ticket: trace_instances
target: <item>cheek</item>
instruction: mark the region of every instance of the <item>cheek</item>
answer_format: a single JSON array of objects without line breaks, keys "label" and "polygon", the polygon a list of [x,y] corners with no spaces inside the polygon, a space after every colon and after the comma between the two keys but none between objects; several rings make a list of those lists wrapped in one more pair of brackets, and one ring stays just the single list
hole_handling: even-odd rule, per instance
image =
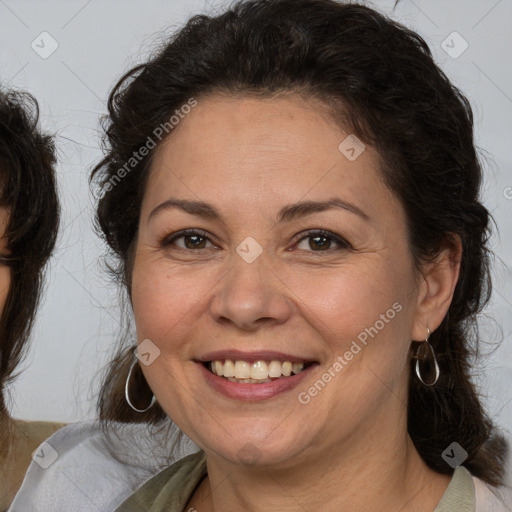
[{"label": "cheek", "polygon": [[171,339],[176,339],[190,328],[190,322],[194,315],[194,311],[201,307],[201,302],[205,297],[205,293],[209,286],[209,281],[206,273],[199,273],[193,269],[176,271],[167,261],[152,261],[145,256],[135,260],[132,282],[132,302],[139,341],[146,338],[151,339],[156,345],[160,345]]},{"label": "cheek", "polygon": [[403,306],[409,299],[411,283],[402,274],[398,277],[392,267],[383,265],[383,261],[373,261],[366,265],[352,264],[333,269],[304,273],[288,274],[289,288],[293,291],[298,307],[303,307],[305,316],[309,310],[310,315],[317,318],[316,325],[324,325],[330,337],[343,333],[357,334],[378,321],[381,315],[392,309],[387,316],[397,319],[396,309],[403,309],[396,306],[394,311],[391,306],[398,302]]},{"label": "cheek", "polygon": [[406,364],[414,313],[411,296],[414,290],[413,272],[409,275],[402,269],[406,268],[405,261],[400,272],[393,262],[376,258],[369,258],[365,265],[348,265],[324,274],[298,274],[289,280],[301,315],[307,318],[321,338],[326,351],[332,359],[332,364],[339,363],[334,370],[337,376],[334,386],[346,407],[360,407],[359,399],[369,401],[371,394],[378,401],[379,395],[387,387],[378,384],[386,381],[388,389],[398,384]]},{"label": "cheek", "polygon": [[[304,277],[295,281],[297,303],[302,315],[307,318],[321,338],[326,352],[330,357],[321,379],[329,382],[326,393],[322,393],[315,406],[334,418],[345,418],[347,409],[353,412],[354,419],[367,417],[384,403],[390,395],[402,396],[407,369],[408,351],[413,314],[410,297],[410,283],[403,279],[397,279],[389,266],[384,273],[382,267],[369,265],[363,270],[352,266],[331,274],[324,287],[314,286],[312,282]],[[310,393],[311,388],[301,390]]]},{"label": "cheek", "polygon": [[11,283],[11,271],[10,267],[4,266],[0,266],[0,314],[2,313],[4,308],[9,291]]}]

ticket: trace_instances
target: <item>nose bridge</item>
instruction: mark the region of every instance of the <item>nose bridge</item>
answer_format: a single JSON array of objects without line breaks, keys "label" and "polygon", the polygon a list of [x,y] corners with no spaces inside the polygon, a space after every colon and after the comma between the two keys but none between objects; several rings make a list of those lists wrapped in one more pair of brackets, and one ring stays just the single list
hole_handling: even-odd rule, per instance
[{"label": "nose bridge", "polygon": [[[291,313],[291,304],[284,287],[270,266],[271,262],[261,254],[252,261],[244,259],[243,252],[241,256],[238,251],[233,254],[230,263],[230,269],[220,283],[211,304],[211,312],[217,321],[229,321],[244,329],[254,329],[257,323],[263,319],[268,321],[273,320],[277,323],[285,322]],[[247,249],[246,245],[240,244],[239,248]],[[249,250],[252,250],[248,241]]]}]

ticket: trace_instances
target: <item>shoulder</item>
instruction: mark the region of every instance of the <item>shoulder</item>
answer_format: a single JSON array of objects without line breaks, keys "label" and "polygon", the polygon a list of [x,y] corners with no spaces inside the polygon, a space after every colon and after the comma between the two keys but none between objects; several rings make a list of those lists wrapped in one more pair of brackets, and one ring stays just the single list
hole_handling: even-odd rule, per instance
[{"label": "shoulder", "polygon": [[20,434],[31,438],[44,440],[57,431],[68,424],[61,422],[35,421],[30,421],[15,419],[14,418],[13,423],[16,429]]},{"label": "shoulder", "polygon": [[3,490],[0,494],[0,510],[6,510],[13,499],[23,479],[31,460],[31,454],[43,441],[65,425],[61,423],[53,423],[49,422],[13,420],[9,419],[2,424],[0,434],[6,441],[1,443],[0,460],[0,482],[2,482]]},{"label": "shoulder", "polygon": [[473,476],[472,478],[475,490],[476,506],[476,512],[510,512],[512,509],[512,484],[507,487],[502,487],[497,489],[491,487],[477,477]]},{"label": "shoulder", "polygon": [[8,512],[61,512],[72,510],[76,512],[111,511],[146,480],[161,469],[160,462],[151,457],[145,457],[139,442],[153,442],[147,432],[145,425],[126,425],[122,427],[122,435],[107,436],[95,421],[70,424],[56,432],[36,449],[22,485]]},{"label": "shoulder", "polygon": [[484,482],[470,473],[468,469],[462,466],[458,466],[455,470],[449,485],[434,512],[512,512],[512,497],[509,493],[510,489],[502,488],[492,488]]},{"label": "shoulder", "polygon": [[131,512],[135,510],[148,510],[174,512],[181,512],[185,507],[198,484],[206,474],[206,455],[202,450],[181,459],[157,474],[149,480],[127,499],[115,512]]}]

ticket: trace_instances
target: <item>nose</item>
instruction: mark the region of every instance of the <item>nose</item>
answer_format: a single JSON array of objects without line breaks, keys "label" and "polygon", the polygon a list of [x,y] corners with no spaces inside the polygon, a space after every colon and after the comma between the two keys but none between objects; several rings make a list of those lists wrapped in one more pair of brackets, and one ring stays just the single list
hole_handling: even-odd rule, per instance
[{"label": "nose", "polygon": [[267,265],[261,257],[252,263],[248,263],[235,254],[233,264],[218,286],[210,303],[210,311],[216,322],[230,324],[243,331],[255,331],[263,325],[282,324],[291,316],[293,308],[286,285],[280,280],[276,272]]}]

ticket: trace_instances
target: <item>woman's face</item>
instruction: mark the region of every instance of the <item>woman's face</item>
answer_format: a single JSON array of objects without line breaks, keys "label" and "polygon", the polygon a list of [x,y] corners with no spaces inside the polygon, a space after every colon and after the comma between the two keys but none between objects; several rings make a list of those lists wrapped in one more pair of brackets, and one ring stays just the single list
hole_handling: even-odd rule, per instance
[{"label": "woman's face", "polygon": [[[377,154],[370,146],[364,149],[335,124],[322,103],[293,96],[277,99],[211,96],[199,101],[156,152],[142,205],[132,280],[132,298],[139,343],[143,343],[143,371],[161,407],[198,446],[233,462],[285,463],[344,449],[358,436],[391,431],[404,422],[408,369],[408,350],[412,339],[422,340],[427,331],[419,310],[421,288],[408,245],[403,207],[380,178]],[[217,374],[259,378],[265,382],[235,383],[208,370],[211,361]]]}]

